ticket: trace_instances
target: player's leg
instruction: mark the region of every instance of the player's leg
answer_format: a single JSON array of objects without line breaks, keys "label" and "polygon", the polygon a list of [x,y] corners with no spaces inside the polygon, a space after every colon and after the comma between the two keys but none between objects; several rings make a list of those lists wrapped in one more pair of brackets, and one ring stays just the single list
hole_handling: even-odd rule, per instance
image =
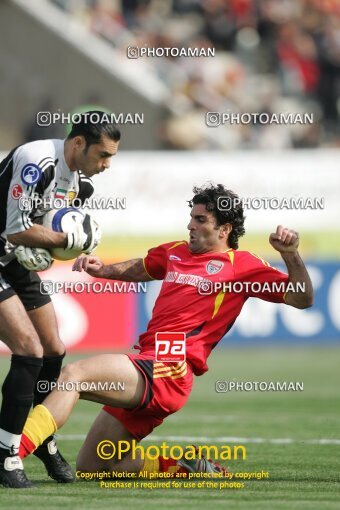
[{"label": "player's leg", "polygon": [[[153,385],[154,395],[147,404],[153,410],[145,415],[145,407],[135,410],[144,400],[147,393],[145,374],[124,355],[102,355],[68,365],[64,369],[58,382],[61,386],[65,385],[64,391],[54,390],[44,403],[33,410],[27,422],[21,451],[23,457],[32,452],[37,444],[51,431],[46,430],[47,422],[54,431],[64,423],[79,397],[111,406],[111,412],[118,413],[118,420],[106,411],[101,412],[88,436],[77,461],[79,470],[104,471],[110,470],[136,472],[143,470],[149,472],[219,472],[224,470],[212,462],[200,457],[188,462],[184,459],[179,460],[166,458],[160,456],[156,459],[142,459],[139,452],[133,459],[131,454],[124,457],[121,461],[113,458],[108,464],[98,457],[97,449],[99,441],[108,440],[116,443],[120,441],[130,442],[135,438],[144,438],[169,414],[179,409],[186,401],[192,385],[192,373],[176,366],[171,369],[178,374],[179,369],[183,374],[182,378],[166,376],[157,379],[157,384]],[[67,384],[71,389],[71,383],[99,383],[113,382],[124,382],[125,386],[124,391],[89,391],[85,392],[65,391]],[[128,413],[124,409],[134,409],[133,413]]]},{"label": "player's leg", "polygon": [[32,486],[24,474],[22,466],[17,456],[20,444],[21,434],[33,401],[33,394],[36,381],[42,365],[42,357],[43,351],[37,334],[20,300],[0,274],[1,283],[0,302],[0,337],[12,352],[11,365],[2,387],[2,402],[0,414],[0,483],[14,487],[27,487]]},{"label": "player's leg", "polygon": [[[41,293],[41,280],[37,273],[33,271],[28,271],[15,260],[5,267],[6,280],[10,283],[22,302],[38,336],[43,349],[43,364],[40,371],[35,385],[33,405],[35,406],[41,403],[50,391],[51,383],[56,381],[59,377],[65,352],[65,348],[59,337],[57,324],[54,309],[49,296]],[[53,437],[48,437],[35,454],[44,464],[49,475],[58,482],[71,482],[75,480],[71,468],[59,452]],[[39,381],[46,381],[45,393],[39,391]]]},{"label": "player's leg", "polygon": [[[179,459],[160,455],[149,459],[147,455],[142,456],[138,445],[135,449],[132,443],[137,441],[135,437],[117,418],[103,409],[95,420],[79,452],[76,463],[78,472],[98,473],[97,472],[137,473],[143,472],[143,476],[152,474],[157,477],[157,473],[170,473],[173,477],[175,473],[181,473],[180,477],[186,477],[190,472],[213,473],[219,473],[226,474],[226,469],[211,460],[207,460],[196,450],[196,457],[192,459],[194,446],[190,448],[191,457],[188,461],[185,455]],[[145,425],[142,414],[133,418],[133,427],[143,429]],[[145,419],[149,421],[150,417]]]},{"label": "player's leg", "polygon": [[[137,406],[142,398],[145,386],[144,379],[140,372],[126,355],[122,354],[104,354],[81,360],[66,365],[62,371],[58,382],[61,389],[54,390],[44,401],[44,406],[51,412],[59,429],[64,424],[72,410],[79,397],[85,400],[90,400],[95,402],[109,405],[114,407],[133,408]],[[117,389],[108,391],[104,390],[95,390],[81,391],[81,388],[91,384],[97,388],[100,382],[101,388],[105,384],[115,383]],[[71,390],[63,391],[62,388]],[[122,383],[121,387],[116,383]]]},{"label": "player's leg", "polygon": [[93,424],[79,453],[76,466],[79,471],[98,472],[122,472],[151,474],[157,477],[157,473],[169,473],[172,477],[176,472],[185,477],[191,472],[225,472],[225,470],[212,461],[206,459],[191,447],[191,459],[187,459],[185,454],[181,459],[170,458],[166,455],[152,456],[142,455],[141,445],[136,444],[151,433],[155,427],[159,426],[168,415],[179,410],[186,402],[191,390],[193,379],[191,369],[184,363],[163,365],[152,360],[138,359],[138,355],[134,360],[137,367],[145,378],[146,384],[146,389],[139,407],[131,412],[125,409],[105,406]]},{"label": "player's leg", "polygon": [[[35,390],[34,399],[34,406],[40,404],[50,392],[52,382],[56,382],[60,374],[63,360],[65,356],[65,347],[59,337],[58,328],[54,308],[52,303],[47,303],[41,307],[28,311],[28,315],[33,324],[35,329],[38,334],[43,350],[43,366],[41,369]],[[40,388],[39,381],[45,381],[48,383],[46,389],[44,386],[44,392],[39,391]]]},{"label": "player's leg", "polygon": [[[53,305],[49,296],[41,293],[41,280],[37,273],[33,271],[28,271],[15,260],[4,268],[3,272],[7,280],[20,299],[37,333],[43,348],[43,366],[39,375],[39,380],[47,381],[49,383],[56,381],[59,376],[65,351],[65,347],[59,337],[57,323],[54,310]],[[46,393],[41,394],[36,386],[34,398],[34,405],[40,404],[46,396]]]},{"label": "player's leg", "polygon": [[44,401],[42,405],[37,406],[31,413],[25,426],[21,448],[22,458],[30,453],[41,444],[44,439],[61,427],[67,419],[80,396],[82,383],[99,387],[97,383],[106,384],[122,382],[124,386],[123,389],[112,390],[108,391],[88,391],[82,394],[82,398],[100,403],[127,409],[134,408],[139,404],[144,394],[145,386],[144,377],[127,356],[122,354],[107,354],[93,357],[69,364],[64,367],[58,381],[58,385]]},{"label": "player's leg", "polygon": [[[191,472],[212,472],[226,473],[225,469],[214,462],[206,459],[193,447],[179,459],[161,455],[149,457],[142,454],[142,445],[135,444],[149,435],[170,414],[179,410],[186,402],[192,388],[193,376],[190,367],[183,363],[176,363],[168,364],[156,363],[151,359],[140,358],[136,356],[133,360],[137,368],[145,378],[146,385],[144,394],[139,407],[132,410],[108,406],[106,405],[95,421],[78,456],[77,463],[78,470],[95,472],[106,471],[124,472],[149,474],[168,473],[173,477],[175,472],[185,477]],[[124,455],[121,461],[119,453]]]},{"label": "player's leg", "polygon": [[[41,404],[51,390],[51,383],[56,382],[60,374],[63,360],[65,356],[65,347],[59,337],[58,328],[54,308],[52,303],[48,303],[40,307],[27,312],[37,332],[44,350],[43,365],[39,374],[34,394],[34,406]],[[33,454],[43,462],[50,477],[61,483],[69,483],[76,480],[69,465],[58,449],[55,439],[52,435],[45,439],[43,443],[37,449]],[[40,381],[44,381],[46,391],[40,392]]]},{"label": "player's leg", "polygon": [[[110,441],[106,444],[110,449],[110,443],[117,445],[119,441],[122,441],[131,443],[134,437],[124,426],[119,420],[102,409],[91,427],[83,444],[79,452],[76,463],[76,470],[84,472],[108,471],[118,470],[116,471],[139,472],[143,466],[143,461],[139,456],[133,460],[131,454],[127,455],[121,460],[117,459],[115,455],[112,459],[104,460],[98,453],[98,445],[103,441]],[[105,450],[105,445],[102,446]]]},{"label": "player's leg", "polygon": [[[50,297],[41,293],[41,280],[37,273],[33,271],[28,271],[15,260],[14,260],[3,269],[3,273],[7,281],[20,299],[31,321],[38,336],[43,349],[43,365],[39,375],[39,379],[50,383],[56,380],[59,376],[63,358],[65,354],[65,348],[59,337],[57,324],[53,306]],[[47,393],[41,394],[35,387],[34,405],[41,403]]]},{"label": "player's leg", "polygon": [[[160,457],[151,459],[143,458],[137,447],[133,455],[131,443],[137,440],[118,419],[102,409],[91,427],[77,457],[76,466],[77,471],[94,473],[98,472],[109,471],[134,473],[147,472],[159,472],[178,471],[182,469],[177,464],[177,460]],[[112,458],[103,458],[106,454],[110,457],[113,452],[113,444],[115,448],[115,454]],[[118,457],[119,445],[120,441],[122,446],[122,453]],[[135,421],[141,421],[138,416]]]}]

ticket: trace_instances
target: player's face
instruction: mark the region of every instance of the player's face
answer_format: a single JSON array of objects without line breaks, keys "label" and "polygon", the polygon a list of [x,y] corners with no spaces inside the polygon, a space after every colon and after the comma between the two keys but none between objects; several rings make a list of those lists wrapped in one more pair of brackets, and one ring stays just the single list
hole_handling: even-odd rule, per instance
[{"label": "player's face", "polygon": [[187,227],[190,231],[189,244],[190,251],[194,253],[204,253],[210,251],[225,251],[228,247],[228,236],[231,230],[231,225],[229,224],[217,226],[216,220],[214,216],[211,212],[207,211],[204,204],[198,204],[193,206],[191,213],[191,219]]},{"label": "player's face", "polygon": [[119,142],[115,142],[115,141],[106,136],[102,136],[100,143],[91,145],[86,149],[85,139],[83,145],[80,146],[76,156],[76,160],[77,168],[81,170],[84,175],[91,177],[104,171],[110,167],[111,159],[118,151]]}]

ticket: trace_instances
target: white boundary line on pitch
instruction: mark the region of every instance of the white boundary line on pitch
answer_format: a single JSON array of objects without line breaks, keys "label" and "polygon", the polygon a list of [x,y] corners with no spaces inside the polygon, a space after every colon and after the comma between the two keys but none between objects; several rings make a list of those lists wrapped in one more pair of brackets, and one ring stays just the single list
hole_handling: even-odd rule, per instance
[{"label": "white boundary line on pitch", "polygon": [[[318,445],[340,445],[340,439],[329,439],[325,438],[317,439],[304,439],[282,438],[257,438],[235,437],[228,436],[222,437],[192,436],[162,436],[152,435],[144,439],[144,441],[181,441],[191,443],[199,442],[210,443],[221,443],[225,444],[232,443],[248,443],[261,444],[265,443],[272,444],[294,444],[298,443]],[[84,440],[86,436],[82,434],[67,434],[63,435],[61,434],[56,436],[61,440],[69,441],[74,440]]]}]

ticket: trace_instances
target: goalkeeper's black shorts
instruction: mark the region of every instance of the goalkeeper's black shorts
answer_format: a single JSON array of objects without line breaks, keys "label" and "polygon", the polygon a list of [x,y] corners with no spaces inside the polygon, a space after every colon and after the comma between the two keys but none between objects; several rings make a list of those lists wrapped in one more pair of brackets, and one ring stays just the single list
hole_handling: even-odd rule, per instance
[{"label": "goalkeeper's black shorts", "polygon": [[19,297],[27,311],[29,311],[40,307],[52,301],[51,300],[49,295],[42,294],[40,288],[41,280],[36,272],[27,270],[15,259],[5,266],[0,268],[0,302],[1,302],[15,295]]}]

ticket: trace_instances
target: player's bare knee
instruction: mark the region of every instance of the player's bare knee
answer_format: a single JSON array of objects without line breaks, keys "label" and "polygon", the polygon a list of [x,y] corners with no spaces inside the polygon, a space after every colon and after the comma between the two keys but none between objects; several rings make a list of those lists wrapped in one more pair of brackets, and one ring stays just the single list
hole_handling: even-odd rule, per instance
[{"label": "player's bare knee", "polygon": [[56,335],[54,335],[48,339],[41,339],[41,342],[43,346],[44,355],[47,356],[59,356],[65,353],[66,348],[62,341],[60,339],[57,333]]},{"label": "player's bare knee", "polygon": [[61,371],[59,378],[59,382],[82,382],[85,374],[84,374],[82,369],[80,367],[78,362],[73,362],[75,363],[70,363],[65,366]]},{"label": "player's bare knee", "polygon": [[43,357],[43,348],[40,342],[38,335],[33,332],[22,332],[19,336],[15,345],[12,350],[13,354],[25,356],[39,357]]}]

